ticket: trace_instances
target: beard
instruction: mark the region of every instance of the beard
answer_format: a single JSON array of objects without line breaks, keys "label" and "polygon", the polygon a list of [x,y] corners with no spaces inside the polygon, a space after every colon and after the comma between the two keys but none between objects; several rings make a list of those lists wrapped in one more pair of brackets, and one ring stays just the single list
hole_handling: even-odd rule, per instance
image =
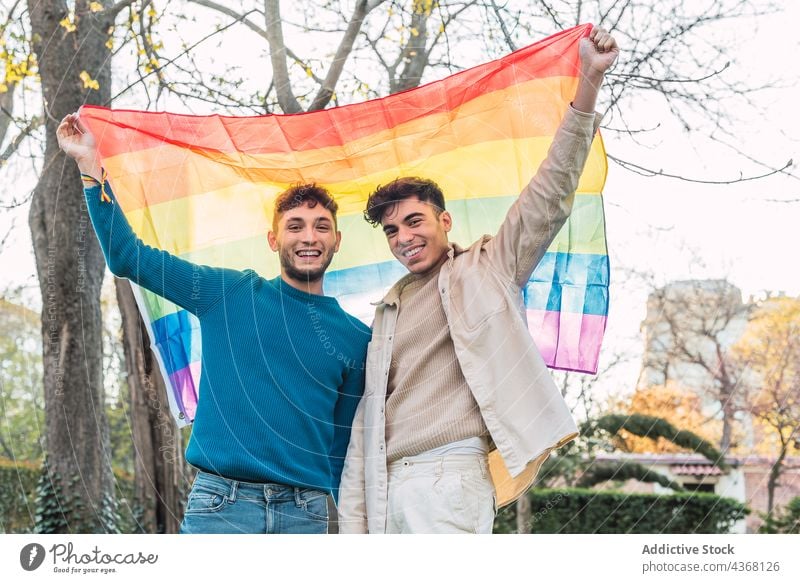
[{"label": "beard", "polygon": [[282,269],[289,278],[297,281],[309,283],[319,281],[323,277],[325,272],[332,261],[334,253],[333,249],[328,250],[323,252],[322,258],[323,262],[321,266],[317,268],[303,268],[298,266],[294,263],[297,258],[293,250],[280,249],[279,257]]}]

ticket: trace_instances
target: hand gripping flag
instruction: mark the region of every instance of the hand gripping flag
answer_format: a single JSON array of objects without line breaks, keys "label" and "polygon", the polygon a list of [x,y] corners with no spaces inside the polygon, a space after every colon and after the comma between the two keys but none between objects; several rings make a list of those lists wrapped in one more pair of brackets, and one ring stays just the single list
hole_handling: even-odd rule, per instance
[{"label": "hand gripping flag", "polygon": [[[325,292],[338,298],[343,308],[370,323],[372,306],[405,270],[391,255],[382,232],[367,225],[362,215],[369,192],[397,177],[414,175],[434,179],[442,188],[455,223],[450,239],[467,246],[485,233],[496,232],[511,204],[535,173],[577,88],[579,68],[578,43],[592,28],[582,24],[501,58],[403,93],[376,100],[311,113],[252,117],[198,116],[107,109],[90,106],[81,107],[80,118],[96,138],[99,152],[120,204],[134,231],[144,242],[196,263],[240,269],[251,268],[268,278],[279,274],[278,256],[269,250],[265,236],[271,224],[274,197],[293,183],[314,181],[330,189],[339,204],[339,225],[344,241],[325,278]],[[557,369],[595,373],[608,310],[609,267],[601,193],[608,170],[602,140],[597,136],[580,182],[572,213],[523,290],[530,331],[547,365]],[[198,321],[191,314],[146,290],[137,289],[137,301],[169,389],[170,406],[180,426],[192,422],[196,406],[202,348]]]}]

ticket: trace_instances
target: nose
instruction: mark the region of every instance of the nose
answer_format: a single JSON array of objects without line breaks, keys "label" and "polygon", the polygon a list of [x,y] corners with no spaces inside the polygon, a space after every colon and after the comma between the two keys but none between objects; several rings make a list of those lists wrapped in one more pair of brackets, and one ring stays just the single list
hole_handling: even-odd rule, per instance
[{"label": "nose", "polygon": [[405,226],[401,225],[398,229],[397,237],[398,243],[403,244],[410,243],[413,239],[413,234],[410,229],[406,228]]},{"label": "nose", "polygon": [[309,226],[304,229],[302,235],[302,239],[305,244],[313,243],[317,241],[317,231],[313,226]]}]

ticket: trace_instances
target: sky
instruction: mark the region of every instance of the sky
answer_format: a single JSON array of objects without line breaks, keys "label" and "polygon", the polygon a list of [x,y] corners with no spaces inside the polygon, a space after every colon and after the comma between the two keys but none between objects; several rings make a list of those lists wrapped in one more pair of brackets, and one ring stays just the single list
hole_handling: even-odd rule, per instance
[{"label": "sky", "polygon": [[[800,296],[800,270],[793,266],[792,251],[800,245],[800,180],[782,175],[734,184],[701,184],[661,177],[645,178],[610,163],[605,191],[607,229],[612,268],[611,307],[603,355],[626,350],[633,358],[602,383],[608,389],[634,386],[640,365],[636,351],[641,351],[640,323],[644,317],[647,287],[630,272],[650,275],[657,284],[680,279],[727,278],[741,289],[745,298],[769,292]],[[800,100],[800,93],[787,73],[800,71],[797,62],[800,46],[792,25],[800,19],[800,2],[785,2],[785,13],[739,24],[723,32],[737,39],[729,73],[756,82],[783,77],[787,86],[762,91],[752,97],[758,108],[730,112],[740,120],[735,127],[736,139],[724,138],[769,164],[781,166],[792,157],[800,164],[800,117],[792,115]],[[639,147],[609,131],[604,136],[606,149],[611,155],[647,166],[704,180],[722,181],[765,173],[766,169],[745,162],[730,149],[685,133],[677,124],[661,127],[659,142]],[[27,221],[28,206],[0,212],[0,236],[15,224],[0,255],[0,291],[12,285],[27,285],[23,297],[28,306],[37,307],[40,303]],[[647,127],[669,118],[660,98],[643,99],[631,107],[629,122]],[[18,171],[15,182],[4,181],[3,190],[33,188],[32,172]],[[289,44],[298,40],[287,37]],[[796,199],[797,203],[779,202]]]}]

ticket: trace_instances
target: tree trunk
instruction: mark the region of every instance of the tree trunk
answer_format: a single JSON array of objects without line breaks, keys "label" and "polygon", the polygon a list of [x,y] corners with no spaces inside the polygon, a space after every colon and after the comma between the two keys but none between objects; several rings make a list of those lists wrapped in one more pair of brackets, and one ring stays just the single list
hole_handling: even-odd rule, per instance
[{"label": "tree trunk", "polygon": [[720,442],[720,451],[724,457],[732,446],[733,426],[735,419],[736,408],[731,406],[732,400],[732,391],[724,391],[721,396],[723,400],[722,405],[723,416],[722,423],[722,434]]},{"label": "tree trunk", "polygon": [[523,496],[518,499],[516,503],[516,529],[518,534],[527,534],[531,532],[531,503],[527,491]]},{"label": "tree trunk", "polygon": [[132,428],[135,456],[135,496],[137,508],[141,510],[140,527],[146,533],[177,533],[181,522],[184,482],[184,463],[180,432],[176,426],[170,412],[165,385],[150,347],[149,338],[138,310],[129,281],[116,279],[117,300],[122,317],[123,341],[130,398]]},{"label": "tree trunk", "polygon": [[786,457],[788,448],[788,444],[782,444],[780,453],[771,468],[767,486],[768,499],[767,504],[767,514],[771,517],[773,513],[774,507],[775,491],[779,485],[779,481],[783,468],[783,463]]},{"label": "tree trunk", "polygon": [[[34,191],[29,219],[42,298],[43,367],[44,371],[46,479],[42,482],[53,486],[44,497],[58,509],[40,524],[40,529],[49,532],[105,532],[114,530],[113,486],[103,388],[100,293],[105,263],[88,217],[77,166],[58,150],[56,128],[61,118],[85,103],[102,103],[110,98],[110,52],[105,46],[109,25],[102,13],[90,13],[82,1],[76,4],[84,9],[71,31],[59,23],[69,15],[66,2],[54,0],[29,0],[28,5],[33,37],[33,48],[38,57],[45,112],[45,161],[40,179]],[[84,70],[99,83],[99,90],[87,90],[80,76]]]}]

